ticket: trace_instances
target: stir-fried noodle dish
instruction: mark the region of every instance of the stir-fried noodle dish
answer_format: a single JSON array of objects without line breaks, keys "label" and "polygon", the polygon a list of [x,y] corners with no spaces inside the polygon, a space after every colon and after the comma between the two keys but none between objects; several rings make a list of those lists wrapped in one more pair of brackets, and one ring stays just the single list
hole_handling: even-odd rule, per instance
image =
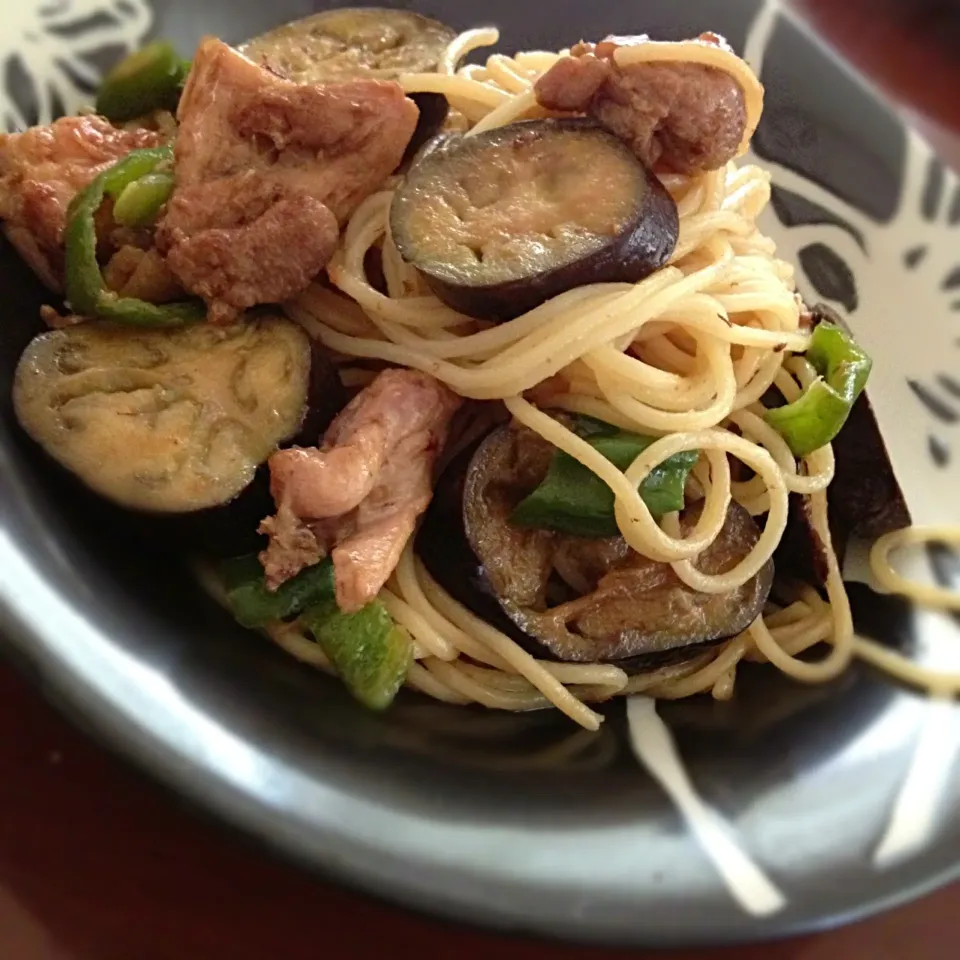
[{"label": "stir-fried noodle dish", "polygon": [[65,472],[178,543],[234,617],[305,662],[332,672],[369,708],[386,709],[403,685],[447,703],[516,711],[555,707],[589,730],[603,721],[592,705],[620,695],[732,698],[742,662],[764,662],[805,684],[831,680],[858,656],[932,693],[954,694],[959,683],[855,635],[840,566],[851,539],[875,540],[871,564],[881,586],[944,607],[958,605],[950,593],[905,582],[886,558],[904,540],[953,538],[953,530],[914,530],[867,396],[871,361],[838,315],[797,295],[793,271],[756,224],[770,197],[770,175],[741,161],[762,114],[763,88],[749,67],[714,33],[675,43],[639,36],[597,37],[558,52],[488,53],[499,37],[491,27],[460,32],[412,12],[345,8],[284,25],[237,48],[207,36],[187,62],[166,42],[153,42],[110,71],[89,111],[0,137],[0,217],[9,240],[51,291],[43,331],[26,348],[15,375],[14,404],[21,427]]}]

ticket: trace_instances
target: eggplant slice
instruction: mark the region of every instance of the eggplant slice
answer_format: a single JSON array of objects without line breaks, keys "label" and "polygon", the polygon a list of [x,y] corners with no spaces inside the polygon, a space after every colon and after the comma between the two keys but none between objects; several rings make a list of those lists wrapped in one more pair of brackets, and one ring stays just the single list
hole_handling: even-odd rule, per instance
[{"label": "eggplant slice", "polygon": [[[87,322],[40,335],[29,344],[17,367],[13,392],[16,415],[24,430],[56,461],[103,497],[132,510],[177,515],[220,506],[234,500],[251,482],[259,467],[281,443],[294,437],[304,424],[316,375],[312,342],[299,326],[281,317],[265,314],[229,327],[201,324],[170,330],[144,330],[98,322]],[[328,418],[320,403],[314,426]]]},{"label": "eggplant slice", "polygon": [[[533,432],[512,424],[494,429],[475,450],[462,455],[445,473],[418,540],[418,551],[433,576],[463,604],[528,647],[559,660],[579,662],[612,661],[634,671],[698,654],[698,647],[739,634],[761,613],[773,580],[773,564],[769,562],[755,578],[727,594],[707,595],[691,590],[678,579],[669,565],[653,562],[632,551],[621,537],[594,539],[515,527],[508,520],[513,509],[544,477],[555,448]],[[698,568],[712,574],[728,571],[747,555],[759,538],[759,530],[744,509],[732,503],[721,536],[698,560]],[[702,505],[694,503],[680,518],[686,532],[696,523]]]},{"label": "eggplant slice", "polygon": [[[281,76],[299,83],[335,83],[361,77],[395,81],[403,73],[429,73],[437,70],[449,45],[456,37],[456,31],[441,22],[411,11],[376,8],[343,8],[320,13],[284,25],[249,41],[239,48],[244,55]],[[448,102],[442,94],[419,93],[410,95],[420,110],[420,120],[407,152],[408,157],[443,126],[448,113]]]},{"label": "eggplant slice", "polygon": [[679,227],[677,208],[666,189],[620,140],[589,119],[565,118],[519,122],[474,136],[451,136],[425,150],[410,168],[393,201],[390,221],[393,238],[404,260],[418,268],[440,299],[465,314],[488,320],[509,320],[572,288],[599,282],[637,282],[667,262],[676,244]]}]

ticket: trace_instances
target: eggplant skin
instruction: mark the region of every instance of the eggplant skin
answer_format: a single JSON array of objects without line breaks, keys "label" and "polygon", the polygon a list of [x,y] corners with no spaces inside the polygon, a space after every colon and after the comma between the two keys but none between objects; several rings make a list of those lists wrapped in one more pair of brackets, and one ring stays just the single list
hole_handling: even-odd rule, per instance
[{"label": "eggplant skin", "polygon": [[[598,540],[512,527],[507,518],[515,505],[545,473],[553,448],[535,434],[510,425],[496,428],[478,446],[461,454],[443,475],[417,541],[417,550],[431,574],[455,599],[537,655],[568,662],[613,662],[631,672],[689,659],[710,645],[740,633],[761,613],[773,581],[773,564],[768,562],[755,578],[728,594],[705,596],[689,589],[677,579],[669,565],[652,563],[633,553],[619,537]],[[759,531],[745,510],[733,503],[723,533],[701,559],[701,569],[714,574],[729,569],[747,554],[759,537]],[[681,521],[686,530],[696,523],[701,505],[695,503],[685,511]],[[567,595],[556,598],[559,579]],[[585,584],[577,590],[569,585],[577,578]],[[559,599],[564,611],[554,615]]]},{"label": "eggplant skin", "polygon": [[412,160],[421,148],[436,136],[443,128],[449,114],[449,103],[443,94],[426,92],[409,94],[409,98],[417,105],[420,113],[417,125],[401,161],[400,168]]},{"label": "eggplant skin", "polygon": [[[484,320],[507,321],[568,290],[593,283],[639,281],[665,264],[674,250],[679,232],[679,218],[675,202],[656,176],[641,163],[621,141],[588,118],[562,118],[519,122],[471,137],[450,136],[420,152],[395,195],[391,211],[391,232],[403,259],[418,268],[438,297],[457,311]],[[522,179],[537,185],[536,206],[544,201],[556,205],[556,220],[524,233],[518,225],[514,242],[528,245],[513,255],[510,271],[488,269],[488,250],[473,251],[479,263],[454,262],[444,251],[466,246],[461,237],[437,235],[430,211],[442,191],[450,191],[454,200],[468,205],[468,214],[514,201],[513,189]],[[625,190],[622,208],[594,231],[585,228],[582,217],[595,215],[602,202],[610,205],[614,173]],[[564,177],[576,166],[572,159],[566,171],[561,165],[571,149],[579,149],[590,158],[579,165],[583,182],[563,184],[559,192],[552,182],[558,168]],[[550,161],[539,171],[520,166],[530,150]],[[508,206],[501,221],[519,220]],[[519,165],[514,179],[507,169],[512,160]],[[542,187],[536,179],[538,172],[543,176]]]},{"label": "eggplant skin", "polygon": [[40,335],[26,348],[16,372],[13,403],[20,425],[62,472],[95,494],[125,510],[128,525],[138,526],[155,539],[235,552],[238,544],[254,542],[257,523],[272,510],[266,461],[279,444],[308,438],[314,444],[343,403],[344,391],[332,362],[294,323],[264,311],[234,328],[197,327],[193,329],[142,331],[91,322]]}]

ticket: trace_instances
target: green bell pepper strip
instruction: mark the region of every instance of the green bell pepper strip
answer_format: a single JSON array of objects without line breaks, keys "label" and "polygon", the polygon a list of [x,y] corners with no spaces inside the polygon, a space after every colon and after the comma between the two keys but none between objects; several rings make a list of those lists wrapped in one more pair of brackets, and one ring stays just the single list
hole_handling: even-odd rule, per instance
[{"label": "green bell pepper strip", "polygon": [[844,329],[825,320],[816,327],[805,357],[819,374],[819,378],[808,386],[797,400],[766,412],[764,419],[781,434],[795,456],[805,457],[829,443],[837,436],[844,425],[854,404],[865,386],[872,368],[872,360]]},{"label": "green bell pepper strip", "polygon": [[155,172],[149,173],[127,185],[116,199],[113,210],[113,218],[120,225],[133,228],[150,226],[155,222],[163,206],[168,200],[174,189],[175,179],[171,172]]},{"label": "green bell pepper strip", "polygon": [[346,686],[359,701],[372,709],[384,709],[391,703],[405,678],[413,659],[413,644],[407,631],[395,623],[381,602],[376,599],[357,612],[345,614],[336,607],[333,563],[329,558],[305,569],[272,592],[267,587],[263,569],[256,555],[251,554],[221,562],[217,569],[227,605],[237,622],[248,628],[260,628],[271,622],[301,615],[305,625],[322,648]]},{"label": "green bell pepper strip", "polygon": [[98,92],[95,106],[98,113],[115,123],[129,121],[158,109],[175,109],[190,64],[181,59],[169,42],[156,41],[127,56],[107,73]]},{"label": "green bell pepper strip", "polygon": [[[610,537],[619,533],[615,516],[615,496],[606,483],[568,454],[556,451],[545,478],[535,490],[516,506],[509,520],[518,526],[551,530],[582,537]],[[699,451],[686,451],[674,455],[655,467],[639,487],[639,495],[655,517],[683,508],[686,479],[699,457]],[[655,438],[629,433],[591,419],[579,418],[573,429],[620,470],[626,470],[642,452],[654,442]]]},{"label": "green bell pepper strip", "polygon": [[206,309],[200,301],[189,301],[160,305],[130,297],[121,297],[107,287],[97,260],[97,243],[95,217],[105,197],[119,198],[130,184],[151,173],[161,164],[172,161],[172,147],[166,146],[134,151],[98,176],[74,198],[68,210],[64,239],[65,245],[65,293],[71,309],[79,315],[107,319],[141,327],[170,327],[205,319]]},{"label": "green bell pepper strip", "polygon": [[271,622],[299,615],[308,608],[332,599],[335,595],[333,564],[329,558],[303,570],[274,591],[268,589],[262,567],[256,555],[251,554],[221,562],[217,571],[225,594],[227,605],[237,622],[248,628],[261,627]]},{"label": "green bell pepper strip", "polygon": [[302,619],[333,665],[338,675],[356,699],[372,710],[382,710],[390,705],[404,681],[413,661],[413,646],[409,633],[395,623],[380,600],[374,600],[355,613],[340,612],[333,599],[305,611]]}]

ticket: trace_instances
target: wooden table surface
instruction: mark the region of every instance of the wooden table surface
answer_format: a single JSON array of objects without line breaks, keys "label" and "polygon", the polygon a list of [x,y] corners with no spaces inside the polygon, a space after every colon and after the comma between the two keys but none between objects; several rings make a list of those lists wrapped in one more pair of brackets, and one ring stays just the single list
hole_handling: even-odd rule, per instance
[{"label": "wooden table surface", "polygon": [[[296,960],[321,957],[351,960],[373,956],[516,960],[600,960],[629,954],[514,940],[454,928],[402,912],[325,884],[267,856],[238,837],[198,816],[70,727],[21,678],[0,665],[0,960]],[[960,165],[960,0],[797,0],[820,30],[913,112],[943,152]],[[959,885],[884,916],[830,934],[768,946],[670,955],[675,960],[838,960],[938,960],[960,954],[960,889]]]}]

